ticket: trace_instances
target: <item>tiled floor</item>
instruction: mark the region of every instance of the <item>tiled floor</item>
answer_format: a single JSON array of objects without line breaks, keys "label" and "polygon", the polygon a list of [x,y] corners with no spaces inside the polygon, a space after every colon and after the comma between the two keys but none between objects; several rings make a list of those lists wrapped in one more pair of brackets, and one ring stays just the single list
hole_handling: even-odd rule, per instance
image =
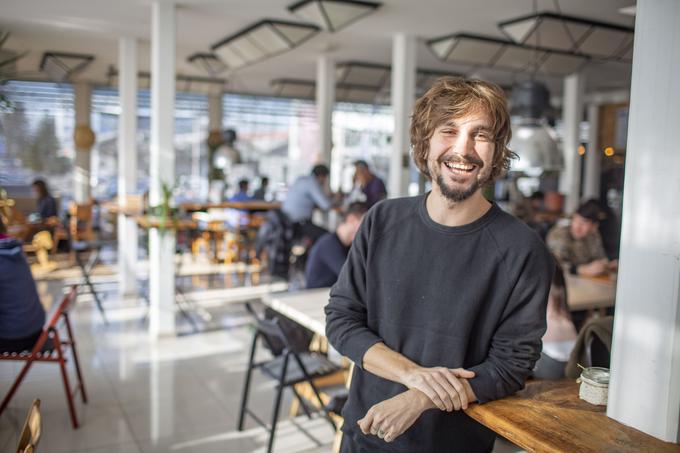
[{"label": "tiled floor", "polygon": [[[146,309],[143,300],[120,300],[115,293],[115,284],[109,282],[100,287],[106,291],[105,305],[110,324],[106,327],[88,295],[81,296],[74,314],[74,328],[89,398],[88,404],[77,401],[77,410],[82,426],[75,431],[71,426],[58,367],[50,364],[36,364],[7,409],[0,417],[0,452],[13,451],[27,410],[32,400],[37,397],[42,401],[43,431],[39,453],[81,452],[102,453],[181,452],[266,452],[267,434],[252,421],[242,433],[236,430],[239,402],[251,333],[247,325],[249,318],[240,302],[220,302],[231,298],[238,289],[222,289],[199,301],[213,316],[212,325],[223,326],[220,330],[152,341],[146,334],[144,319]],[[324,420],[300,418],[290,421],[287,417],[288,397],[281,411],[283,421],[276,433],[275,452],[329,452],[334,433]],[[272,384],[260,377],[255,380],[251,401],[254,409],[268,420],[272,402]],[[19,364],[5,362],[0,365],[0,395],[4,395],[20,368]],[[58,301],[63,290],[63,279],[39,283],[44,300]],[[315,443],[294,425],[299,424],[321,442]],[[193,280],[195,295],[201,295],[200,285]],[[507,446],[498,445],[497,451],[515,451]],[[181,331],[190,332],[191,327],[182,321]]]}]

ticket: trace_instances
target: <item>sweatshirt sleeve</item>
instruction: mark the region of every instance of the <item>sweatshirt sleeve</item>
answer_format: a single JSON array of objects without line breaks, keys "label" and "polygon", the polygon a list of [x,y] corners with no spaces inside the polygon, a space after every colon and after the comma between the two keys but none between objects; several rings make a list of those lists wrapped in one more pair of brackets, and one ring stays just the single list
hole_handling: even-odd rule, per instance
[{"label": "sweatshirt sleeve", "polygon": [[335,285],[331,288],[329,304],[325,307],[326,321],[326,334],[329,341],[338,352],[352,360],[358,366],[363,367],[363,356],[370,347],[383,340],[367,326],[366,276],[368,243],[371,222],[371,212],[364,219],[352,245],[346,262]]},{"label": "sweatshirt sleeve", "polygon": [[522,266],[522,270],[512,291],[502,317],[492,337],[489,352],[485,361],[468,369],[476,373],[475,377],[469,381],[478,401],[482,403],[508,396],[522,389],[526,380],[540,356],[541,348],[541,339],[546,329],[546,309],[549,290],[555,266],[554,260],[544,247],[535,245],[534,250],[524,257],[524,262],[516,264]]}]

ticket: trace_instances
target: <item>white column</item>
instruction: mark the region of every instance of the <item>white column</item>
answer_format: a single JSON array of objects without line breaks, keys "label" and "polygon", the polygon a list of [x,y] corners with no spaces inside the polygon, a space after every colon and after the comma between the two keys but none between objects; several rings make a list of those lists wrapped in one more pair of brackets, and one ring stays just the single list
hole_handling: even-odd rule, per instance
[{"label": "white column", "polygon": [[390,197],[398,197],[407,195],[409,182],[409,157],[410,141],[409,137],[410,119],[414,103],[416,76],[416,38],[399,32],[393,38],[391,82],[391,98],[394,121],[394,131],[389,170],[388,192]]},{"label": "white column", "polygon": [[137,122],[137,43],[135,38],[129,37],[119,38],[119,95],[121,110],[119,117],[118,152],[118,199],[120,211],[118,215],[118,238],[119,294],[124,295],[130,295],[136,292],[137,273],[138,229],[134,218],[123,213],[127,205],[126,200],[127,195],[135,194],[137,182],[137,155],[136,144]]},{"label": "white column", "polygon": [[[74,145],[76,149],[75,161],[74,190],[74,201],[79,204],[84,204],[89,202],[91,193],[90,188],[91,160],[91,148],[80,148],[76,145]],[[85,126],[90,127],[91,105],[91,85],[84,83],[76,83],[74,86],[75,122],[75,126]]]},{"label": "white column", "polygon": [[[175,6],[173,2],[157,0],[152,3],[151,121],[150,154],[150,179],[149,202],[151,206],[159,205],[163,200],[163,184],[172,187],[175,183],[174,119],[175,77]],[[175,333],[175,270],[174,266],[175,232],[170,229],[159,230],[154,228],[149,232],[149,286],[151,306],[149,328],[152,336],[171,335]]]},{"label": "white column", "polygon": [[580,157],[578,153],[579,139],[579,125],[583,117],[584,77],[580,74],[572,74],[564,78],[563,103],[562,117],[563,121],[563,151],[565,168],[561,175],[559,189],[565,196],[565,213],[572,213],[578,206],[580,199],[579,195],[580,183]]},{"label": "white column", "polygon": [[601,160],[602,152],[598,143],[599,113],[600,107],[596,104],[589,104],[587,108],[587,118],[589,125],[589,134],[585,157],[584,190],[584,199],[599,199],[600,193],[601,167]]},{"label": "white column", "polygon": [[335,100],[335,62],[329,55],[320,55],[317,60],[316,89],[316,101],[317,119],[319,130],[319,138],[320,152],[323,163],[330,166],[331,162],[332,142],[332,117],[333,107]]},{"label": "white column", "polygon": [[612,371],[607,416],[666,441],[679,443],[680,377],[680,206],[678,199],[680,188],[680,144],[677,138],[680,121],[680,52],[668,50],[680,48],[680,36],[677,25],[680,21],[680,3],[676,0],[637,0],[630,111],[626,157],[622,232],[611,367]]}]

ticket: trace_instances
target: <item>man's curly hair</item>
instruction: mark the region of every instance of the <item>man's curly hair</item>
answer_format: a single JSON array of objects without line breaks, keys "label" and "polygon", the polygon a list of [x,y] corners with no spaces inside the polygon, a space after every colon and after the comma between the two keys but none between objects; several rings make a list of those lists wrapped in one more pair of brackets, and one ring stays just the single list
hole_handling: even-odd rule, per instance
[{"label": "man's curly hair", "polygon": [[453,119],[459,118],[470,113],[482,111],[490,117],[495,146],[492,166],[491,179],[495,180],[509,169],[512,159],[518,157],[507,146],[511,138],[510,118],[505,95],[502,89],[496,84],[479,80],[468,80],[458,77],[446,77],[439,78],[433,85],[415,104],[410,129],[410,138],[414,162],[422,174],[431,179],[427,165],[430,140],[436,128]]}]

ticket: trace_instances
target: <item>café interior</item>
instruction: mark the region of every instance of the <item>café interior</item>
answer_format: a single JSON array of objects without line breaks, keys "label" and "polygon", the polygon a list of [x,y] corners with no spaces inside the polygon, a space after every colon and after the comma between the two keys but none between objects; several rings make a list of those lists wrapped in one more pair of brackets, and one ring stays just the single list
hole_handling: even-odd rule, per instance
[{"label": "caf\u00e9 interior", "polygon": [[322,193],[309,222],[342,240],[362,221],[351,213],[353,205],[371,206],[368,181],[382,184],[378,199],[422,195],[433,187],[410,159],[409,125],[414,104],[441,76],[480,79],[498,84],[507,97],[513,131],[509,148],[518,155],[507,173],[482,189],[485,197],[530,226],[560,261],[560,232],[574,241],[574,225],[581,221],[598,240],[600,268],[564,263],[563,296],[569,341],[544,341],[542,356],[561,364],[556,375],[535,373],[517,395],[465,408],[466,414],[497,434],[493,452],[548,451],[680,451],[680,146],[675,134],[680,123],[680,3],[676,0],[298,0],[121,0],[114,2],[75,0],[0,0],[0,346],[29,315],[28,300],[37,291],[42,323],[27,347],[0,350],[0,452],[338,452],[342,441],[342,414],[354,365],[328,343],[324,310],[333,279],[314,286],[316,238],[298,230],[287,208],[303,181],[317,183]]}]

